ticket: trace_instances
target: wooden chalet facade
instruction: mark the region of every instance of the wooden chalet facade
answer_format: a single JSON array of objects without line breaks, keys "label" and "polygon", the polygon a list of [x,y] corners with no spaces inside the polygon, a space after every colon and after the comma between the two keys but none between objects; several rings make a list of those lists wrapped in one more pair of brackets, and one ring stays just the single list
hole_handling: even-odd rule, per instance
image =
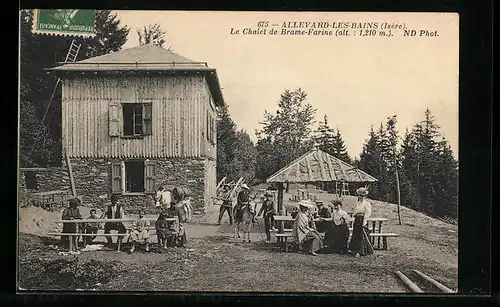
[{"label": "wooden chalet facade", "polygon": [[225,104],[215,69],[207,67],[206,63],[194,62],[153,44],[148,44],[73,63],[67,63],[49,70],[62,79],[62,145],[70,159],[77,194],[83,196],[84,202],[99,203],[106,195],[115,194],[121,195],[120,201],[127,205],[150,207],[153,203],[151,197],[161,185],[166,188],[187,187],[193,192],[193,203],[194,208],[206,206],[215,194],[216,184],[216,108]]}]

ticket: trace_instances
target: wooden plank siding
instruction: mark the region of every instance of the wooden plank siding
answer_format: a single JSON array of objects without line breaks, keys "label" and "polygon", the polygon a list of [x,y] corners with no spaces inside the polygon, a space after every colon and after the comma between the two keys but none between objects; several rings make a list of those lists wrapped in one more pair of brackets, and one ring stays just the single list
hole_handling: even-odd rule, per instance
[{"label": "wooden plank siding", "polygon": [[[63,79],[62,104],[62,133],[63,143],[71,157],[114,157],[133,158],[147,157],[151,158],[160,157],[201,157],[216,158],[215,146],[206,140],[206,122],[207,110],[215,120],[216,116],[215,111],[210,106],[211,95],[206,82],[203,76],[159,76],[133,77],[113,76],[103,77],[99,76],[79,77]],[[109,117],[108,113],[109,105],[115,103],[120,105],[119,119],[123,123],[121,107],[121,103],[129,103],[140,102],[147,100],[152,103],[152,135],[147,135],[140,139],[123,138],[119,136],[110,136],[108,123]]]}]

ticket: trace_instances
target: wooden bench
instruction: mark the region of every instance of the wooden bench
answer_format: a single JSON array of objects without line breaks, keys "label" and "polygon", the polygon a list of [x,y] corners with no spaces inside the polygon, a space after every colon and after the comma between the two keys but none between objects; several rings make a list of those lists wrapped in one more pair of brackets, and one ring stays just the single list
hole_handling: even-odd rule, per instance
[{"label": "wooden bench", "polygon": [[[68,236],[70,237],[69,244],[69,250],[71,251],[74,249],[73,244],[75,244],[77,248],[78,246],[78,239],[80,236],[84,237],[86,236],[95,237],[99,236],[104,237],[124,237],[130,236],[130,233],[120,234],[116,233],[112,234],[112,233],[107,234],[101,233],[92,234],[80,233],[48,233],[48,235],[57,236]],[[118,240],[118,245],[117,250],[120,251],[121,249],[121,240]],[[73,240],[76,239],[75,243]]]},{"label": "wooden bench", "polygon": [[[390,237],[395,237],[399,235],[395,233],[370,233],[369,236],[373,238],[378,237],[378,238],[382,238],[383,246],[383,250],[387,250],[388,249],[387,238]],[[380,241],[378,241],[378,249],[380,249]]]},{"label": "wooden bench", "polygon": [[287,239],[294,236],[293,235],[291,232],[290,232],[286,232],[288,233],[281,233],[283,234],[278,233],[274,234],[279,242],[281,243],[280,246],[282,251],[288,252],[288,248]]}]

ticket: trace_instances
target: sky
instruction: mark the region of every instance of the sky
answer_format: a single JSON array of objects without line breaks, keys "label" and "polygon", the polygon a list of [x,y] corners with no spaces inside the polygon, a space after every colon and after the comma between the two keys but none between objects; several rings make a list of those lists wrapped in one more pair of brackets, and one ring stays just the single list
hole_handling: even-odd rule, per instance
[{"label": "sky", "polygon": [[[210,67],[216,68],[225,101],[229,107],[231,117],[240,129],[246,130],[255,142],[255,129],[260,129],[264,111],[275,112],[280,95],[285,89],[293,90],[300,87],[308,94],[307,101],[317,110],[316,119],[321,121],[326,114],[332,127],[340,130],[349,153],[353,157],[358,157],[372,125],[375,129],[390,116],[397,115],[397,128],[403,138],[405,130],[424,118],[425,109],[429,108],[458,159],[458,15],[438,13],[376,13],[248,12],[140,11],[115,11],[123,24],[131,28],[128,39],[123,48],[130,48],[138,45],[137,29],[146,25],[158,23],[166,33],[165,48],[171,47],[174,52],[194,61],[207,62]],[[279,24],[279,32],[284,22],[290,21],[317,22],[377,22],[380,27],[383,22],[401,24],[418,32],[416,36],[403,36],[401,30],[394,30],[393,37],[367,36],[320,36],[246,35],[240,34],[246,28],[257,30],[258,21],[268,21],[270,25]],[[419,36],[421,30],[438,31],[438,36]],[[241,30],[239,35],[231,35],[232,28]]]}]

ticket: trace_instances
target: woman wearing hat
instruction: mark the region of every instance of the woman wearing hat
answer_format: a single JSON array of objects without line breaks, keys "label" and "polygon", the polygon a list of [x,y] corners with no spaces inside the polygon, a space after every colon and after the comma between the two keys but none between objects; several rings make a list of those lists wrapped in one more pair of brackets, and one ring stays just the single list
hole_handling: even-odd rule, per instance
[{"label": "woman wearing hat", "polygon": [[310,220],[307,213],[309,209],[312,209],[312,204],[306,201],[301,201],[299,204],[299,211],[295,219],[293,227],[293,237],[295,242],[300,246],[301,246],[303,251],[306,251],[310,254],[316,256],[316,251],[317,251],[323,248],[323,242],[321,237],[319,233],[309,225]]},{"label": "woman wearing hat", "polygon": [[358,201],[355,203],[353,213],[354,220],[353,225],[353,232],[350,244],[348,249],[354,253],[357,258],[361,255],[367,255],[373,253],[373,246],[372,246],[368,236],[368,229],[366,228],[367,220],[371,214],[371,204],[363,198],[368,194],[368,188],[360,188],[355,191],[358,196]]}]

